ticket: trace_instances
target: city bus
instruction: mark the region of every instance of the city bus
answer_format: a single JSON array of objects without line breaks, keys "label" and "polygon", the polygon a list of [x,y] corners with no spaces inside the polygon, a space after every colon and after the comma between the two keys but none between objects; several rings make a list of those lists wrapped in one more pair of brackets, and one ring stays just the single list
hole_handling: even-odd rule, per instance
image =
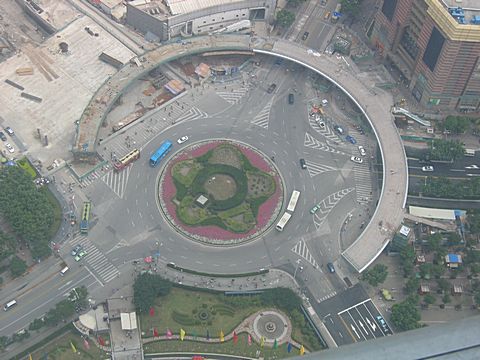
[{"label": "city bus", "polygon": [[88,234],[91,208],[91,203],[89,202],[84,202],[81,219],[80,224],[80,233],[83,234]]},{"label": "city bus", "polygon": [[475,150],[471,149],[464,149],[464,156],[471,157],[475,157]]},{"label": "city bus", "polygon": [[153,154],[152,155],[150,159],[150,166],[155,167],[168,153],[171,150],[172,146],[172,142],[168,140],[164,142],[163,142],[159,149]]},{"label": "city bus", "polygon": [[333,13],[332,14],[331,19],[330,19],[332,23],[336,23],[341,15],[340,10],[341,12],[342,5],[339,3],[338,3]]},{"label": "city bus", "polygon": [[295,189],[292,193],[289,203],[287,207],[287,211],[293,213],[296,207],[300,194],[300,192],[296,190]]},{"label": "city bus", "polygon": [[121,171],[131,163],[136,160],[139,159],[140,155],[140,150],[136,149],[134,149],[126,155],[121,158],[113,164],[114,169],[117,171]]},{"label": "city bus", "polygon": [[279,231],[283,231],[284,228],[290,219],[292,215],[287,212],[285,212],[279,221],[276,226],[276,229]]}]

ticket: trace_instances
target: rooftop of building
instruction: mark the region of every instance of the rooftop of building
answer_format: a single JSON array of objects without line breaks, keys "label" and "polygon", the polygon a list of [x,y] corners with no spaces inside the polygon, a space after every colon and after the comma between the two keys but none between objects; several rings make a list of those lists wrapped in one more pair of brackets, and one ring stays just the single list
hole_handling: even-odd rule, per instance
[{"label": "rooftop of building", "polygon": [[480,25],[480,3],[476,0],[460,0],[462,1],[454,0],[439,0],[449,11],[456,20],[461,24],[469,24]]},{"label": "rooftop of building", "polygon": [[156,17],[165,19],[169,17],[198,11],[206,8],[238,2],[240,0],[135,0],[128,3],[133,6]]}]

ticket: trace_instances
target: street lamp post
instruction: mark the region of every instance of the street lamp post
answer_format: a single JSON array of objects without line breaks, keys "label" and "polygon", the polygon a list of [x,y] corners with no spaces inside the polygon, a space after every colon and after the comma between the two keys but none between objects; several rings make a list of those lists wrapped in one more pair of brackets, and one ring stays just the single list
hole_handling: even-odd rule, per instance
[{"label": "street lamp post", "polygon": [[296,274],[298,270],[299,264],[300,266],[301,259],[299,259],[296,261],[296,265],[293,277],[295,281],[296,275]]}]

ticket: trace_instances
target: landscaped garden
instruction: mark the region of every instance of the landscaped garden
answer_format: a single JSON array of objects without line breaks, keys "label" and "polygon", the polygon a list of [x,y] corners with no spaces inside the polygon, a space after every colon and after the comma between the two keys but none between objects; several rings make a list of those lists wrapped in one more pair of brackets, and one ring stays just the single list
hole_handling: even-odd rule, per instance
[{"label": "landscaped garden", "polygon": [[260,153],[245,145],[227,141],[209,141],[194,145],[178,154],[172,159],[162,175],[160,188],[161,202],[164,213],[173,225],[194,238],[221,239],[247,239],[253,237],[273,223],[281,207],[282,189],[280,178],[274,166]]}]

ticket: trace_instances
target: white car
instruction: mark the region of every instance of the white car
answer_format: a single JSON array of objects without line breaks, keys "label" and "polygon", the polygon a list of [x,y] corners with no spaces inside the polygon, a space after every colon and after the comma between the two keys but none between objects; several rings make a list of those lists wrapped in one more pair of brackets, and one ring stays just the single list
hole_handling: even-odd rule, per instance
[{"label": "white car", "polygon": [[324,130],[326,127],[325,123],[323,121],[319,121],[318,124],[320,128],[320,129]]},{"label": "white car", "polygon": [[358,146],[358,149],[361,155],[361,156],[365,156],[366,155],[366,151],[363,146]]},{"label": "white car", "polygon": [[434,171],[434,167],[432,166],[423,166],[422,169],[423,172],[432,172]]},{"label": "white car", "polygon": [[188,141],[189,137],[188,139],[188,136],[183,136],[176,141],[178,142],[176,143],[181,144],[185,142]]},{"label": "white car", "polygon": [[5,146],[10,153],[13,153],[15,151],[12,145],[8,143],[5,143]]},{"label": "white car", "polygon": [[359,157],[353,156],[350,158],[351,160],[352,161],[359,164],[363,163],[363,159]]}]

